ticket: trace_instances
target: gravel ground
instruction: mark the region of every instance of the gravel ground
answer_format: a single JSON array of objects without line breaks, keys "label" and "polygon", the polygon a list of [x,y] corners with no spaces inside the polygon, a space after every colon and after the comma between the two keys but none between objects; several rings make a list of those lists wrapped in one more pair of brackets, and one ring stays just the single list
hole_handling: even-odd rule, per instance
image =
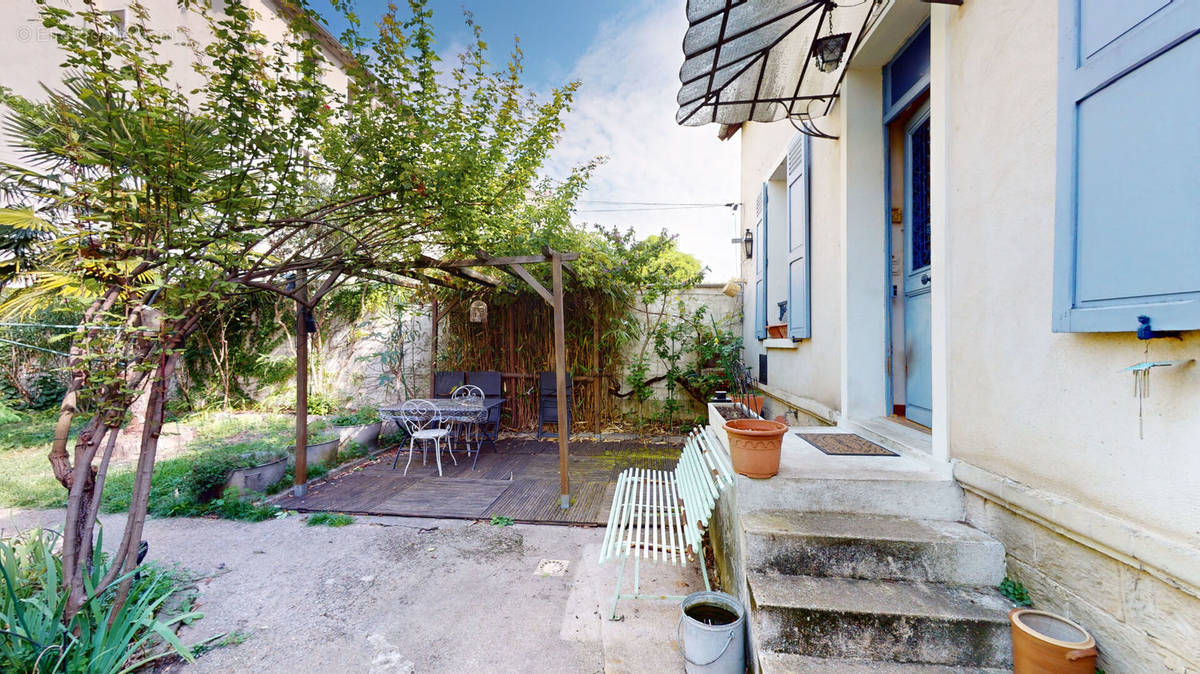
[{"label": "gravel ground", "polygon": [[[616,564],[596,565],[604,528],[520,525],[500,528],[484,522],[371,517],[342,528],[309,527],[299,515],[256,524],[204,519],[153,519],[146,526],[151,560],[179,564],[199,576],[199,609],[206,617],[181,632],[185,643],[197,643],[224,633],[245,636],[245,641],[213,649],[193,663],[170,666],[170,672],[368,672],[372,674],[421,672],[682,672],[682,659],[674,642],[678,603],[657,601],[622,602],[623,622],[605,620],[617,573]],[[642,567],[643,590],[684,595],[704,588],[694,564],[686,568],[648,564]],[[0,535],[31,526],[61,526],[62,511],[0,511]],[[124,515],[103,517],[107,541],[118,542]],[[568,562],[562,576],[537,572],[542,559]]]}]

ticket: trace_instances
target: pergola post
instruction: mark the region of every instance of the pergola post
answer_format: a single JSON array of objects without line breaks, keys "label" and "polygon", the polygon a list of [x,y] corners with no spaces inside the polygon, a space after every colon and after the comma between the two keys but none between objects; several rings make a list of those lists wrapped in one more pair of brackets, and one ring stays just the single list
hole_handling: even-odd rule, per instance
[{"label": "pergola post", "polygon": [[560,506],[563,510],[570,508],[569,478],[568,473],[568,436],[570,428],[567,406],[565,333],[565,313],[562,282],[563,262],[561,254],[557,252],[552,252],[552,280],[554,323],[555,366],[556,372],[556,393],[560,474]]},{"label": "pergola post", "polygon": [[[293,495],[298,498],[305,496],[307,476],[307,430],[308,420],[307,409],[308,387],[308,336],[305,304],[301,301],[297,301],[296,330],[296,422],[295,459]],[[308,296],[306,273],[301,269],[296,278],[296,291],[299,298],[306,301]]]}]

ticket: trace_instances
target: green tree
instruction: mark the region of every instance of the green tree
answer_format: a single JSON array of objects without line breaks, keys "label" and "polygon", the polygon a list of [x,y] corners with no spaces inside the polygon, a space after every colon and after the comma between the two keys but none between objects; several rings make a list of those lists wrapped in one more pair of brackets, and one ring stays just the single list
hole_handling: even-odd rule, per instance
[{"label": "green tree", "polygon": [[[0,166],[0,189],[9,202],[2,224],[42,233],[17,287],[0,307],[5,315],[20,315],[75,297],[87,304],[69,347],[67,390],[50,459],[55,475],[69,491],[62,556],[68,621],[84,603],[133,569],[143,528],[167,388],[190,336],[246,293],[268,292],[310,308],[349,280],[395,281],[428,255],[457,255],[512,232],[523,236],[568,212],[589,167],[556,184],[538,177],[575,85],[555,90],[541,103],[522,89],[519,50],[500,73],[489,70],[480,31],[454,66],[441,76],[426,2],[411,0],[404,15],[392,8],[369,39],[354,29],[342,37],[343,47],[356,57],[347,92],[331,89],[324,72],[330,69],[309,12],[296,12],[282,41],[271,43],[256,27],[256,16],[244,0],[228,0],[220,12],[199,0],[180,0],[180,7],[208,24],[213,42],[196,48],[203,85],[193,92],[178,91],[160,49],[171,38],[153,29],[146,7],[132,2],[125,31],[113,30],[113,18],[89,0],[77,12],[38,0],[43,21],[64,53],[63,83],[38,102],[7,94],[7,135],[22,152],[22,165]],[[141,391],[149,399],[127,522],[111,571],[95,586],[85,585],[85,568],[93,553],[95,520],[118,429]],[[84,400],[91,415],[68,452],[66,432]],[[128,579],[118,586],[118,603],[128,590]]]}]

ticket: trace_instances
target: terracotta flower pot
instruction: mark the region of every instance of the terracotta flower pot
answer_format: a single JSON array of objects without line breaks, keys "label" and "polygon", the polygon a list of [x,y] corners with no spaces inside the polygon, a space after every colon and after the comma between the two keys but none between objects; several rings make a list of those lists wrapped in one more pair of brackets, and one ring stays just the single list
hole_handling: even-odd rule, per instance
[{"label": "terracotta flower pot", "polygon": [[782,438],[788,429],[787,425],[781,422],[758,419],[738,419],[725,422],[723,427],[728,436],[730,452],[734,471],[745,476],[755,478],[768,478],[778,473]]},{"label": "terracotta flower pot", "polygon": [[1097,651],[1095,641],[1084,628],[1066,618],[1042,611],[1015,608],[1010,614],[1013,651],[1014,674],[1093,674],[1096,669]]}]

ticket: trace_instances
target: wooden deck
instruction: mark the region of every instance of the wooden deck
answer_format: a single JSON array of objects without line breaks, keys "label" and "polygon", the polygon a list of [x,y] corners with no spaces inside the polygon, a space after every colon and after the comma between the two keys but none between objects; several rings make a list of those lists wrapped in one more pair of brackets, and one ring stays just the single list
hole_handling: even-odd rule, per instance
[{"label": "wooden deck", "polygon": [[655,469],[672,469],[680,454],[680,445],[651,444],[632,441],[609,442],[571,441],[569,464],[572,504],[566,511],[559,507],[558,449],[556,441],[500,440],[495,451],[486,444],[474,471],[471,467],[471,458],[456,449],[457,466],[443,453],[443,477],[439,477],[431,451],[426,465],[422,467],[420,451],[415,455],[407,476],[402,475],[407,454],[402,452],[396,470],[391,468],[395,452],[390,450],[356,470],[311,486],[305,498],[287,497],[277,503],[282,508],[304,511],[326,511],[356,514],[475,519],[488,519],[494,515],[510,517],[516,522],[591,525],[606,524],[617,476],[622,470],[634,466]]}]

